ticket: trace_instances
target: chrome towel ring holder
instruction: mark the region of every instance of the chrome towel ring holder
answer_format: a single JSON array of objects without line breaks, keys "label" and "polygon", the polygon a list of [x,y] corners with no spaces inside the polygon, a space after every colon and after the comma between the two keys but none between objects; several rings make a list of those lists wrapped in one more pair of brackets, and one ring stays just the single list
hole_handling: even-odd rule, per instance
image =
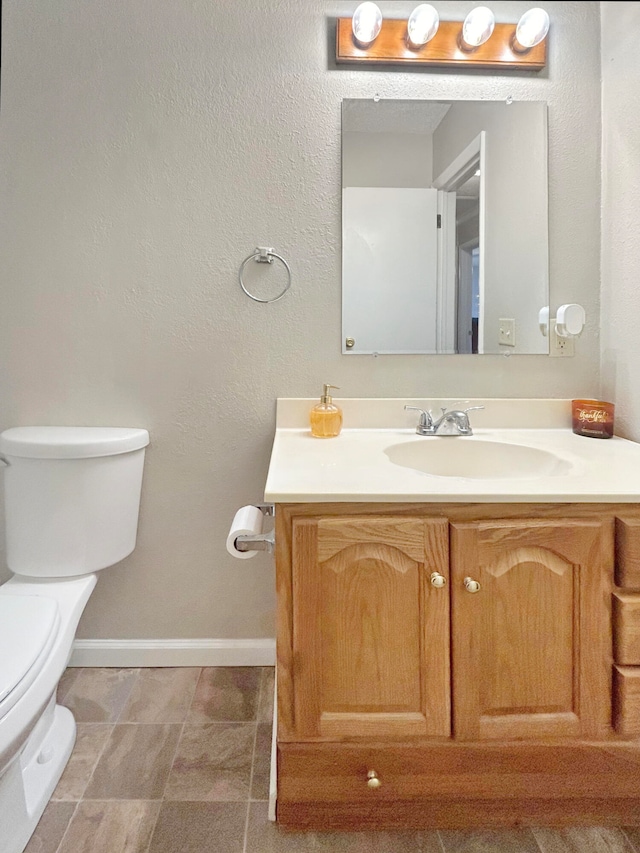
[{"label": "chrome towel ring holder", "polygon": [[[282,298],[289,289],[291,285],[291,270],[286,260],[271,248],[267,247],[257,247],[254,252],[245,259],[240,266],[239,275],[239,282],[242,289],[249,298],[260,303],[267,304],[275,302]],[[287,282],[284,288],[279,294],[272,298],[268,299],[261,299],[250,293],[245,284],[243,278],[243,274],[246,264],[253,259],[259,263],[266,263],[271,264],[274,258],[280,261],[284,266],[287,272]]]}]

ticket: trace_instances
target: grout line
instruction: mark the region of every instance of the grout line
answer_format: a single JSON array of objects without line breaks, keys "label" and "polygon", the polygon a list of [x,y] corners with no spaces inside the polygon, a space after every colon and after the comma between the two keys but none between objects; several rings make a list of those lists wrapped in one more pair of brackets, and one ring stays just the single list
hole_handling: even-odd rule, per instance
[{"label": "grout line", "polygon": [[435,830],[436,834],[436,836],[440,845],[442,853],[446,853],[445,845],[439,830]]},{"label": "grout line", "polygon": [[257,738],[259,722],[258,721],[261,707],[264,684],[264,668],[261,668],[259,686],[256,707],[256,711],[254,737],[252,752],[251,769],[250,774],[248,791],[247,810],[245,824],[243,848],[243,853],[246,853],[247,847],[247,841],[251,802],[252,791],[256,753]]},{"label": "grout line", "polygon": [[250,811],[250,801],[247,801],[246,806],[246,813],[244,833],[242,853],[247,853],[247,842],[249,821]]},{"label": "grout line", "polygon": [[158,807],[155,820],[149,834],[149,841],[144,851],[141,851],[141,853],[149,853],[155,832],[159,818],[163,800],[157,801],[148,801],[151,802],[157,803]]},{"label": "grout line", "polygon": [[112,736],[116,724],[104,724],[80,724],[83,725],[106,725],[110,726],[110,731],[96,759],[89,775],[86,783],[80,795],[79,800],[84,800],[86,791],[89,787],[98,764]]},{"label": "grout line", "polygon": [[112,721],[114,724],[118,724],[123,713],[129,702],[133,690],[140,678],[141,668],[118,668],[116,672],[125,672],[136,673],[135,677],[131,677],[131,685],[114,720]]},{"label": "grout line", "polygon": [[[176,744],[163,789],[161,795],[156,802],[158,803],[158,809],[155,822],[150,834],[148,845],[143,853],[149,853],[153,840],[159,819],[163,804],[165,803],[165,796],[168,785],[180,744],[182,740],[189,713],[200,677],[203,668],[201,668],[196,680],[192,697],[188,707],[185,711],[184,719],[180,725],[180,732],[176,741]],[[179,725],[173,723],[169,725]]]},{"label": "grout line", "polygon": [[79,800],[75,803],[75,807],[70,817],[64,832],[57,847],[54,853],[58,853],[61,849],[64,841],[68,833],[70,827],[74,819],[81,801]]},{"label": "grout line", "polygon": [[544,853],[544,849],[539,841],[537,836],[535,832],[535,827],[528,826],[528,829],[535,843],[537,851],[540,853]]},{"label": "grout line", "polygon": [[185,715],[184,722],[186,723],[189,718],[192,708],[193,703],[196,695],[198,686],[202,677],[204,667],[199,667],[198,677],[195,679],[195,683],[192,695],[188,706]]},{"label": "grout line", "polygon": [[[183,722],[180,727],[180,732],[176,741],[176,744],[163,789],[160,797],[158,798],[161,804],[165,802],[165,796],[172,770],[184,732],[186,722]],[[173,726],[177,724],[169,724]]]}]

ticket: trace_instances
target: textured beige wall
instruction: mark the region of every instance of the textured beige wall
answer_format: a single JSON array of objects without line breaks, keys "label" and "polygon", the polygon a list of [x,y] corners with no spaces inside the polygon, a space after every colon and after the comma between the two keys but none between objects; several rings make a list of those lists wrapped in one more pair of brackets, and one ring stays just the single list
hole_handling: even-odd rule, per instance
[{"label": "textured beige wall", "polygon": [[603,165],[602,188],[602,395],[616,403],[617,431],[629,438],[640,441],[640,241],[638,237],[640,222],[640,113],[636,107],[640,86],[640,59],[637,48],[637,36],[640,31],[640,2],[603,2],[602,7],[602,153]]},{"label": "textured beige wall", "polygon": [[[543,73],[496,74],[336,69],[332,60],[332,17],[352,11],[355,3],[323,0],[191,0],[4,0],[0,150],[0,264],[3,290],[0,317],[0,426],[55,423],[145,426],[151,431],[138,548],[128,560],[104,573],[81,623],[81,637],[264,637],[273,635],[273,568],[268,557],[234,562],[223,546],[235,508],[262,496],[278,396],[310,396],[326,381],[341,385],[343,396],[567,396],[596,393],[598,383],[600,79],[598,2],[549,3],[552,20],[549,65]],[[423,356],[349,357],[340,355],[340,99],[374,96],[545,100],[549,103],[551,304],[575,300],[585,304],[590,322],[573,361],[541,356]],[[290,261],[294,279],[291,294],[273,306],[256,305],[243,295],[237,283],[238,264],[258,244],[272,245]],[[499,21],[515,20],[531,3],[492,2]],[[442,16],[462,19],[472,3],[438,3]],[[409,14],[415,2],[380,0],[383,11]],[[269,268],[270,286],[280,286],[279,272]]]}]

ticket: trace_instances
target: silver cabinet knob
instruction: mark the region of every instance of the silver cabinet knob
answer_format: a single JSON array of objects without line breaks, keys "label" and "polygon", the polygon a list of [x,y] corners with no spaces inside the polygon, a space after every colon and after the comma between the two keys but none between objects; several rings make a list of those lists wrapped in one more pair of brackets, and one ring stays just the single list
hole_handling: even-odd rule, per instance
[{"label": "silver cabinet knob", "polygon": [[367,773],[367,786],[372,789],[376,789],[381,787],[382,783],[378,776],[377,772],[374,770],[369,770]]},{"label": "silver cabinet knob", "polygon": [[463,581],[465,587],[468,592],[472,593],[476,593],[480,591],[481,587],[480,583],[476,581],[470,577],[465,577]]},{"label": "silver cabinet knob", "polygon": [[431,573],[430,580],[432,586],[436,588],[443,588],[446,584],[446,578],[440,573],[436,571]]}]

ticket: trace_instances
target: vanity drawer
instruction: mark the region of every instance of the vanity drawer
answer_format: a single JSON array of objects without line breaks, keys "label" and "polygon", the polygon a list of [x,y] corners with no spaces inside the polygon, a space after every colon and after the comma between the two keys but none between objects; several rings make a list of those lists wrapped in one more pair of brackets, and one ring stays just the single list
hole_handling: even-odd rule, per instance
[{"label": "vanity drawer", "polygon": [[640,734],[640,667],[622,666],[613,666],[613,721],[615,730],[622,735],[632,736]]},{"label": "vanity drawer", "polygon": [[[413,790],[413,796],[424,796],[426,786],[418,784],[428,770],[428,763],[420,751],[402,746],[366,746],[325,742],[321,744],[280,744],[278,752],[278,798],[295,802],[324,801],[368,801],[373,803],[410,797]],[[369,772],[375,772],[379,787],[369,787]]]},{"label": "vanity drawer", "polygon": [[616,567],[615,571],[616,583],[619,587],[640,590],[640,519],[627,517],[617,517],[615,524]]},{"label": "vanity drawer", "polygon": [[[552,799],[637,796],[640,749],[634,748],[633,756],[609,748],[595,749],[580,741],[560,744],[552,741],[545,744],[459,744],[441,741],[428,745],[415,743],[363,745],[338,743],[278,744],[278,804],[295,809],[295,805],[321,803],[338,806],[347,803],[385,808],[385,804],[396,802],[419,802],[433,805],[447,801],[476,800],[525,801],[531,798]],[[367,773],[375,770],[381,786],[368,788]],[[640,689],[640,667],[636,686]]]},{"label": "vanity drawer", "polygon": [[617,664],[635,666],[640,666],[640,593],[627,593],[620,591],[613,593],[613,627],[614,659]]}]

